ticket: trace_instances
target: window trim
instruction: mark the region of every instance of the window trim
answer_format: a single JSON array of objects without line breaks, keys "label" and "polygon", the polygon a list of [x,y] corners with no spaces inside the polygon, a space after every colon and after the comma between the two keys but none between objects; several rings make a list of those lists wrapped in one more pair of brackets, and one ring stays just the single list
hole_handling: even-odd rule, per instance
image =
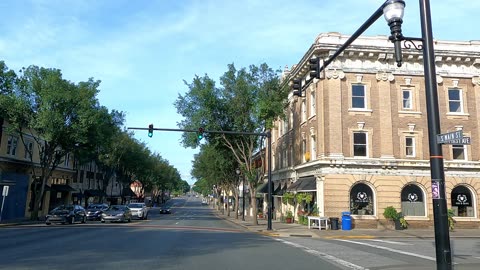
[{"label": "window trim", "polygon": [[[452,161],[467,161],[469,160],[468,155],[467,145],[456,144],[452,144],[450,148]],[[459,149],[461,148],[457,146],[461,146],[461,147],[463,150],[463,154],[464,158],[462,159],[455,159],[454,156],[454,147],[455,149]]]},{"label": "window trim", "polygon": [[18,142],[19,138],[16,136],[12,135],[8,135],[7,140],[6,155],[9,156],[16,156],[18,148]]},{"label": "window trim", "polygon": [[[413,94],[413,90],[409,88],[402,88],[401,93],[402,100],[401,101],[401,107],[402,111],[413,111],[415,107],[414,104]],[[405,100],[404,95],[405,92],[408,92],[409,94],[410,107],[405,107],[404,104]]]},{"label": "window trim", "polygon": [[[362,130],[358,131],[353,131],[352,136],[352,156],[355,158],[368,158],[369,156],[369,136],[368,131],[365,131]],[[355,153],[355,134],[364,134],[365,136],[365,156],[356,156]]]},{"label": "window trim", "polygon": [[470,185],[462,184],[457,184],[451,189],[449,193],[450,201],[450,207],[453,207],[452,202],[452,198],[453,190],[456,188],[461,186],[467,189],[470,193],[470,195],[472,199],[472,204],[474,216],[468,216],[464,217],[456,216],[453,218],[456,220],[465,220],[474,219],[478,218],[477,211],[477,201],[478,199],[475,192],[474,193],[475,189],[471,188],[471,186]]},{"label": "window trim", "polygon": [[[376,190],[372,184],[368,182],[364,181],[359,181],[354,183],[353,183],[350,188],[348,193],[348,197],[349,211],[351,212],[353,217],[362,217],[359,219],[369,219],[365,217],[368,217],[372,218],[377,217],[378,213],[377,204],[378,197],[377,196]],[[373,214],[369,215],[365,215],[355,214],[351,211],[351,205],[350,207],[351,201],[351,197],[352,191],[355,186],[361,184],[363,184],[370,188],[370,189],[372,193],[373,201]]]},{"label": "window trim", "polygon": [[[353,83],[351,84],[350,93],[350,104],[349,108],[353,110],[365,110],[369,109],[369,105],[367,101],[368,98],[367,87],[365,84],[357,83]],[[355,86],[362,86],[363,88],[363,102],[364,106],[362,107],[354,107],[353,104],[354,103],[353,100],[355,97],[361,97],[359,96],[354,96],[354,95],[353,91]]]},{"label": "window trim", "polygon": [[[404,138],[405,146],[404,144],[405,157],[411,158],[415,158],[417,153],[416,144],[416,136],[412,135],[406,135]],[[413,150],[413,154],[411,155],[409,155],[407,149],[409,146],[407,144],[407,139],[412,139],[412,146],[410,146]]]},{"label": "window trim", "polygon": [[[423,199],[424,216],[414,216],[406,215],[405,217],[408,219],[423,218],[427,218],[428,216],[428,208],[427,193],[424,187],[414,182],[409,182],[404,185],[400,191],[400,195],[401,197],[401,194],[406,186],[410,185],[414,185],[418,187],[422,193]],[[401,198],[400,196],[400,202],[402,203],[403,202]],[[403,212],[403,209],[400,210]]]},{"label": "window trim", "polygon": [[[457,114],[462,115],[466,113],[465,111],[464,92],[462,88],[455,87],[447,88],[447,102],[448,114]],[[452,102],[456,102],[460,103],[460,110],[459,112],[455,111],[451,111],[450,103]],[[452,101],[450,98],[450,91],[459,91],[459,99],[461,99],[457,101],[455,100]]]}]

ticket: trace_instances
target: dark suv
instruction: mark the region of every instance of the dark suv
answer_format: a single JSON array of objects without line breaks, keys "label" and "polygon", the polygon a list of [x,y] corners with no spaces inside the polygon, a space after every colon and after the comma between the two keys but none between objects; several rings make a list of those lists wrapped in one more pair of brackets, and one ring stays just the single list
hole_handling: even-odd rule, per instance
[{"label": "dark suv", "polygon": [[50,225],[52,223],[60,223],[64,224],[67,223],[71,224],[77,222],[75,221],[79,221],[82,223],[86,223],[86,211],[82,206],[78,205],[61,205],[50,211],[50,212],[46,217],[46,222],[45,220],[46,225]]}]

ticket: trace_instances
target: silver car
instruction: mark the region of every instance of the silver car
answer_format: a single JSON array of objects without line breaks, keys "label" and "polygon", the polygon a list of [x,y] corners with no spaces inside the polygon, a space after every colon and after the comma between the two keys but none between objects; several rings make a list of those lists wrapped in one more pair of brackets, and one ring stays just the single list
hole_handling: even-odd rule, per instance
[{"label": "silver car", "polygon": [[145,203],[132,203],[128,204],[128,209],[129,207],[132,213],[132,217],[142,219],[147,219],[148,217],[148,209]]},{"label": "silver car", "polygon": [[124,205],[111,205],[110,207],[101,214],[101,222],[104,223],[107,221],[114,222],[112,221],[126,222],[124,221],[130,222],[132,218],[132,214],[131,211],[128,206]]}]

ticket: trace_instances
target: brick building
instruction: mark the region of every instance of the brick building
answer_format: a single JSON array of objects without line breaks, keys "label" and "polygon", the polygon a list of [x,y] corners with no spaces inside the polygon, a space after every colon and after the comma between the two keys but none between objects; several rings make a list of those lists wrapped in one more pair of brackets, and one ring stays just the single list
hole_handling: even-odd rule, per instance
[{"label": "brick building", "polygon": [[[384,208],[391,205],[403,213],[412,228],[433,226],[433,217],[425,94],[422,51],[413,50],[403,50],[405,63],[399,69],[395,64],[392,45],[386,36],[359,38],[321,74],[320,80],[315,79],[307,86],[303,97],[289,96],[285,119],[277,121],[273,130],[273,179],[276,187],[287,187],[287,191],[312,193],[320,216],[339,217],[343,211],[351,211],[354,226],[358,228],[382,227],[386,224],[383,215]],[[465,137],[471,137],[471,145],[443,145],[447,204],[456,214],[457,227],[479,227],[480,161],[480,42],[473,41],[467,42],[435,41],[437,83],[442,133],[462,130]],[[337,33],[320,34],[298,64],[284,71],[284,80],[302,79],[304,83],[309,79],[308,60],[314,57],[327,60],[349,37]],[[276,199],[277,216],[290,207]]]}]

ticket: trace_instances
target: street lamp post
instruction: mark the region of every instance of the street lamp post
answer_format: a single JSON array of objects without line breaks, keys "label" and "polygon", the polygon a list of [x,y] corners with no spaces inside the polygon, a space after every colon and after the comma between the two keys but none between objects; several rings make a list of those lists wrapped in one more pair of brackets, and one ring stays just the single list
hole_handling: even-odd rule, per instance
[{"label": "street lamp post", "polygon": [[[391,32],[390,40],[394,43],[395,59],[399,68],[402,64],[401,42],[404,42],[404,47],[409,48],[413,45],[417,50],[423,50],[424,68],[427,114],[429,140],[432,195],[433,203],[437,269],[448,270],[452,269],[452,265],[449,233],[448,226],[447,206],[445,196],[445,181],[442,149],[440,144],[437,145],[436,136],[441,133],[437,89],[434,51],[430,7],[430,0],[419,0],[420,6],[420,14],[422,34],[422,38],[403,37],[401,29],[405,5],[404,0],[386,0],[367,20],[334,54],[325,61],[319,72],[323,70],[383,14],[390,28]],[[421,41],[423,45],[417,45],[412,41]],[[407,46],[406,42],[412,43]]]}]

